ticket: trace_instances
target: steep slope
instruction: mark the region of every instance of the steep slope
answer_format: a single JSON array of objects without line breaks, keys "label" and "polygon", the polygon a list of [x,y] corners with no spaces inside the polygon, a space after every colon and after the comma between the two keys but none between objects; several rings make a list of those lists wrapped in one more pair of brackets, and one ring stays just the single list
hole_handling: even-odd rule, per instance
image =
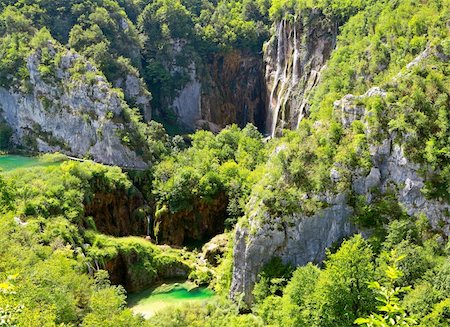
[{"label": "steep slope", "polygon": [[[237,298],[241,293],[249,305],[253,300],[252,290],[259,271],[270,259],[269,253],[282,258],[283,262],[299,265],[323,260],[327,248],[359,230],[364,233],[404,214],[416,219],[420,216],[426,216],[433,229],[441,233],[443,240],[450,235],[448,214],[447,159],[449,106],[448,47],[448,26],[444,25],[449,18],[445,0],[435,5],[423,3],[418,9],[412,1],[405,1],[397,4],[375,3],[355,15],[342,27],[336,50],[332,53],[328,64],[311,96],[306,98],[310,113],[300,122],[298,132],[285,132],[285,136],[276,142],[266,169],[266,175],[253,190],[245,215],[237,225],[231,296]],[[302,102],[297,102],[296,110],[303,110]],[[403,21],[403,30],[398,29],[398,21]],[[383,88],[374,87],[378,82]],[[291,93],[294,100],[297,93]]]},{"label": "steep slope", "polygon": [[117,92],[113,90],[105,80],[90,63],[77,54],[60,48],[56,43],[49,40],[45,42],[34,52],[29,55],[26,60],[26,68],[29,75],[28,90],[24,91],[20,87],[0,88],[1,115],[13,130],[12,138],[14,145],[41,152],[51,152],[60,151],[70,155],[81,157],[90,157],[100,162],[127,167],[140,168],[146,167],[145,162],[126,144],[122,140],[120,135],[126,132],[132,125],[122,118],[127,107]]},{"label": "steep slope", "polygon": [[327,17],[319,10],[315,9],[302,11],[299,16],[295,15],[289,19],[285,18],[275,24],[275,28],[271,39],[264,45],[265,79],[267,90],[267,112],[265,128],[267,135],[278,136],[283,128],[293,129],[297,128],[302,118],[307,115],[309,105],[308,100],[309,93],[319,82],[321,71],[335,46],[337,33],[337,23]]},{"label": "steep slope", "polygon": [[213,55],[211,60],[201,63],[198,68],[194,63],[192,68],[196,73],[190,73],[190,80],[184,88],[179,91],[170,108],[177,114],[180,124],[189,130],[204,128],[216,132],[233,123],[237,123],[240,127],[244,127],[247,123],[251,123],[264,130],[265,104],[265,85],[262,72],[263,65],[260,56],[240,51],[232,51],[228,53]]}]

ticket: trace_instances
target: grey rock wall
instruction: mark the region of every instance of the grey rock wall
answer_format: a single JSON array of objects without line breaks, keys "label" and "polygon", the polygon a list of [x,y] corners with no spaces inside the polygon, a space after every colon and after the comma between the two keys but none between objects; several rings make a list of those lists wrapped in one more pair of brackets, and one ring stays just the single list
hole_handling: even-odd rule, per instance
[{"label": "grey rock wall", "polygon": [[309,107],[308,102],[308,94],[319,82],[321,70],[325,65],[335,47],[337,32],[337,25],[328,19],[318,10],[304,11],[299,17],[295,17],[293,21],[283,20],[276,25],[272,38],[264,46],[265,77],[267,92],[267,101],[266,132],[271,136],[277,136],[283,128],[293,129],[297,128],[300,121],[307,113]]},{"label": "grey rock wall", "polygon": [[[77,54],[66,50],[62,50],[61,60],[51,77],[43,76],[39,69],[41,57],[39,50],[28,57],[27,66],[30,78],[28,92],[24,92],[17,88],[6,89],[0,87],[0,113],[13,130],[13,141],[17,145],[33,151],[50,152],[59,151],[72,156],[81,157],[88,156],[101,163],[137,168],[143,168],[148,165],[131,149],[121,142],[120,132],[127,128],[131,128],[123,119],[125,104],[120,97],[89,63]],[[90,81],[85,76],[74,78],[74,67],[81,63],[90,74]],[[59,50],[49,43],[49,51],[55,55]]]},{"label": "grey rock wall", "polygon": [[[251,224],[258,224],[249,228],[240,226],[236,228],[234,251],[233,279],[230,292],[232,298],[243,294],[243,300],[249,304],[253,301],[252,291],[257,279],[257,275],[262,266],[273,257],[280,257],[284,263],[290,263],[297,267],[311,262],[320,263],[325,259],[325,250],[335,243],[354,233],[356,229],[349,219],[353,212],[351,207],[342,202],[329,207],[312,216],[295,215],[292,219],[292,224],[279,222],[280,218],[273,218],[272,223],[259,225],[258,221],[251,221]],[[251,229],[256,229],[257,233],[252,233]]]}]

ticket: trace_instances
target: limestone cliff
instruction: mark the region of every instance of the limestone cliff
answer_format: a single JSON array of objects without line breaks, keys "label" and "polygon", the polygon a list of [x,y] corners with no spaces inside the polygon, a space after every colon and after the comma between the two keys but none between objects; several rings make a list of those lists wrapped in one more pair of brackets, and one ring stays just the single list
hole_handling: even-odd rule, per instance
[{"label": "limestone cliff", "polygon": [[140,213],[139,210],[144,204],[144,199],[142,195],[138,190],[134,189],[133,193],[122,190],[117,190],[113,193],[104,191],[95,193],[93,197],[90,201],[85,203],[85,216],[89,216],[93,217],[95,224],[97,230],[103,234],[115,236],[140,235],[146,235],[147,221],[145,215]]},{"label": "limestone cliff", "polygon": [[[291,263],[297,266],[312,262],[319,263],[324,259],[326,250],[336,242],[359,231],[351,219],[354,209],[350,206],[349,194],[363,195],[368,203],[372,202],[375,194],[393,193],[408,215],[413,216],[425,214],[432,228],[445,236],[450,236],[450,219],[448,215],[450,205],[444,201],[425,198],[421,191],[425,184],[423,178],[419,174],[420,165],[412,162],[405,157],[403,144],[394,132],[386,135],[382,142],[370,144],[370,154],[372,165],[369,174],[363,174],[356,168],[351,174],[351,190],[338,194],[323,194],[319,195],[325,203],[325,208],[317,211],[314,215],[294,214],[289,217],[274,217],[262,209],[261,200],[254,198],[250,200],[250,207],[255,208],[250,216],[240,222],[236,229],[234,252],[233,279],[231,289],[231,298],[243,293],[244,301],[250,304],[253,300],[252,291],[257,278],[258,271],[274,256],[281,257],[284,263]],[[370,131],[367,120],[370,115],[361,103],[362,98],[376,96],[383,97],[387,94],[379,88],[372,88],[363,95],[359,96],[348,95],[334,104],[334,111],[345,128],[349,128],[354,120],[364,121],[368,134],[373,133],[380,133],[380,131]],[[331,168],[330,177],[333,183],[339,182],[341,177],[337,171]]]},{"label": "limestone cliff", "polygon": [[[120,134],[135,127],[124,117],[126,105],[118,93],[112,89],[105,79],[92,65],[76,53],[62,49],[49,40],[45,48],[36,50],[27,58],[27,68],[30,80],[26,82],[26,89],[22,87],[0,88],[0,114],[13,129],[13,143],[26,149],[42,152],[52,152],[59,151],[69,155],[80,157],[88,156],[101,163],[117,165],[125,167],[142,168],[146,167],[146,163],[131,149],[122,140]],[[51,63],[46,62],[43,52],[55,58]],[[45,70],[48,66],[50,71]]]},{"label": "limestone cliff", "polygon": [[353,210],[345,203],[345,199],[341,198],[327,208],[312,216],[296,215],[290,217],[289,222],[282,222],[280,217],[267,217],[271,222],[262,222],[254,217],[249,218],[250,227],[238,226],[236,230],[234,248],[233,278],[230,292],[232,297],[237,298],[239,294],[243,294],[243,300],[249,304],[253,301],[252,291],[259,271],[272,257],[279,257],[286,263],[291,263],[296,266],[303,265],[309,262],[320,263],[325,257],[325,250],[357,230],[350,220]]},{"label": "limestone cliff", "polygon": [[[187,67],[174,66],[170,68],[173,74],[183,72],[186,77],[187,81],[182,88],[174,93],[175,97],[165,100],[169,108],[176,115],[176,124],[187,130],[193,130],[202,128],[217,132],[229,124],[236,123],[241,126],[252,123],[262,129],[264,128],[266,91],[263,73],[263,62],[259,55],[237,50],[213,54],[208,57],[191,61]],[[184,42],[177,42],[177,52],[182,52]]]},{"label": "limestone cliff", "polygon": [[224,231],[224,222],[227,216],[227,200],[225,194],[222,194],[215,199],[207,203],[202,200],[194,201],[192,210],[185,210],[172,214],[165,210],[161,210],[155,214],[154,229],[155,236],[159,244],[183,245],[187,242],[197,241],[204,241]]},{"label": "limestone cliff", "polygon": [[309,92],[318,84],[320,73],[336,44],[337,24],[324,16],[319,10],[306,10],[300,15],[290,19],[284,19],[275,24],[271,39],[264,46],[265,78],[267,93],[267,113],[265,125],[266,133],[272,136],[277,136],[283,128],[296,129],[300,121],[307,113]]},{"label": "limestone cliff", "polygon": [[231,52],[214,56],[208,64],[209,73],[202,81],[201,120],[216,125],[220,128],[224,128],[228,124],[236,123],[243,128],[249,122],[262,129],[264,128],[265,106],[265,97],[266,91],[263,76],[263,64],[259,56],[232,50]]}]

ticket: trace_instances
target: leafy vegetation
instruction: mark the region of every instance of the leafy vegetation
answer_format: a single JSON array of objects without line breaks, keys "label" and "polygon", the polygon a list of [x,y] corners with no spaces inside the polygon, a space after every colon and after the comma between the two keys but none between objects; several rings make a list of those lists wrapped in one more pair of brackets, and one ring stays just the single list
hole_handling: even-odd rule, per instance
[{"label": "leafy vegetation", "polygon": [[[303,119],[297,131],[285,131],[281,138],[266,142],[253,125],[241,129],[233,125],[216,134],[201,130],[187,137],[169,137],[159,123],[144,123],[140,112],[120,91],[116,91],[128,104],[120,116],[109,113],[106,118],[123,122],[127,128],[117,132],[123,142],[153,164],[148,171],[125,174],[118,168],[90,163],[65,162],[60,165],[0,173],[0,326],[322,326],[440,326],[450,326],[450,273],[448,240],[430,229],[426,213],[412,218],[398,202],[396,185],[382,192],[367,190],[370,198],[351,192],[356,178],[368,176],[372,166],[371,149],[386,139],[403,146],[406,157],[419,165],[426,184],[422,191],[429,199],[450,200],[449,132],[450,85],[448,63],[450,56],[448,30],[449,0],[401,0],[397,1],[261,0],[202,1],[190,0],[129,0],[49,1],[8,0],[0,2],[0,86],[29,92],[27,61],[31,54],[39,55],[39,74],[51,86],[67,47],[83,55],[70,72],[75,78],[93,84],[102,73],[112,86],[127,74],[143,80],[152,91],[157,106],[187,82],[191,63],[214,54],[235,49],[257,53],[269,35],[270,25],[284,19],[297,19],[302,11],[318,10],[340,27],[337,45],[310,100],[309,116]],[[156,221],[182,213],[197,218],[201,214],[195,205],[199,203],[205,209],[226,201],[226,229],[231,230],[240,218],[243,225],[251,218],[268,223],[291,223],[296,214],[313,215],[330,204],[336,195],[343,195],[354,210],[354,220],[361,228],[371,228],[370,237],[354,236],[329,253],[323,267],[310,264],[295,269],[275,257],[259,274],[254,290],[255,306],[247,309],[222,297],[211,303],[163,311],[147,321],[126,309],[126,292],[122,286],[112,285],[105,268],[117,260],[126,266],[127,277],[136,282],[155,281],[166,271],[182,267],[192,271],[190,277],[201,283],[212,280],[220,294],[227,294],[232,274],[232,250],[221,260],[217,276],[194,266],[195,255],[182,250],[162,248],[136,237],[117,238],[98,233],[94,218],[86,215],[85,209],[101,191],[109,195],[143,193],[148,206],[136,214],[143,220],[142,212],[153,212]],[[360,96],[357,104],[365,107],[365,114],[345,128],[333,103],[349,93]],[[11,131],[2,120],[0,124],[0,150],[10,146]],[[365,93],[375,85],[384,91],[371,97]],[[94,72],[86,70],[86,58],[100,70]],[[42,98],[44,110],[51,106]]]},{"label": "leafy vegetation", "polygon": [[206,204],[211,203],[221,195],[225,194],[228,201],[228,219],[226,223],[228,227],[232,227],[241,215],[253,185],[258,177],[257,166],[265,161],[264,143],[261,135],[253,125],[247,125],[242,131],[234,124],[215,135],[208,131],[199,131],[192,135],[192,146],[185,150],[177,152],[157,165],[154,172],[153,191],[157,204],[156,218],[166,212],[173,214],[182,211],[192,211],[194,202],[200,201]]},{"label": "leafy vegetation", "polygon": [[99,234],[91,217],[86,217],[84,212],[85,204],[92,200],[96,192],[137,192],[128,177],[117,167],[108,167],[93,163],[64,162],[59,165],[35,168],[19,169],[0,175],[1,241],[3,245],[0,251],[0,312],[8,317],[9,325],[25,326],[34,324],[50,326],[64,324],[91,326],[141,326],[143,319],[136,317],[125,307],[126,293],[122,286],[111,286],[107,272],[100,269],[106,267],[107,263],[121,256],[134,258],[127,266],[129,278],[139,280],[144,276],[149,280],[157,280],[162,272],[176,267],[193,265],[191,259],[174,250],[163,251],[150,243],[139,238],[115,238]]}]

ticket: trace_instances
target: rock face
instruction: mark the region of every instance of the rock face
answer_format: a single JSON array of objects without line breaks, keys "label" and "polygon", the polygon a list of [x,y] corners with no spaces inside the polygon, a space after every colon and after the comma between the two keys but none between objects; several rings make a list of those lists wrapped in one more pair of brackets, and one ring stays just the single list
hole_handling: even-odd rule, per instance
[{"label": "rock face", "polygon": [[244,127],[247,123],[251,123],[263,130],[264,126],[265,108],[265,98],[266,92],[263,74],[263,65],[262,60],[258,56],[237,51],[232,51],[229,53],[215,56],[208,65],[210,75],[202,80],[202,87],[201,114],[202,120],[213,124],[221,128],[236,122],[239,126]]},{"label": "rock face", "polygon": [[278,135],[281,129],[286,128],[295,129],[308,110],[308,94],[318,83],[321,71],[336,45],[337,24],[325,18],[321,12],[317,10],[310,11],[304,11],[300,17],[295,17],[293,21],[283,20],[278,23],[270,41],[265,44],[264,58],[265,64],[265,78],[267,90],[267,113],[265,127],[267,133],[272,136]]},{"label": "rock face", "polygon": [[[262,129],[264,128],[266,91],[263,73],[263,63],[260,56],[235,50],[229,52],[216,54],[200,62],[191,62],[187,67],[172,67],[171,71],[175,72],[184,71],[189,81],[179,90],[174,98],[165,101],[170,103],[169,108],[177,117],[177,124],[187,130],[208,129],[217,132],[229,124],[236,123],[242,127],[251,122]],[[185,42],[173,42],[177,45],[176,52],[181,52]]]},{"label": "rock face", "polygon": [[152,117],[151,99],[152,99],[150,92],[147,89],[144,81],[135,74],[129,74],[123,78],[119,78],[114,82],[114,86],[123,90],[127,103],[139,108],[145,121],[150,121]]},{"label": "rock face", "polygon": [[[331,206],[313,216],[291,216],[292,223],[280,222],[280,218],[274,218],[275,222],[268,224],[259,225],[257,221],[251,220],[249,224],[257,224],[251,228],[239,227],[236,230],[234,252],[233,279],[230,292],[233,298],[240,294],[244,294],[244,301],[249,304],[253,301],[252,289],[257,280],[257,275],[262,266],[273,257],[280,257],[284,263],[291,263],[296,266],[303,265],[309,262],[320,263],[325,257],[325,249],[329,248],[336,242],[354,233],[356,229],[349,220],[353,209],[343,202]],[[253,234],[251,230],[258,230]]]},{"label": "rock face", "polygon": [[227,200],[225,194],[207,203],[201,200],[194,202],[192,210],[186,210],[175,213],[164,212],[156,215],[153,229],[158,242],[161,244],[165,243],[173,245],[182,245],[187,242],[198,241],[205,241],[218,234],[222,233],[224,229],[224,222],[227,216]]},{"label": "rock face", "polygon": [[185,86],[178,94],[178,96],[174,99],[171,107],[174,111],[178,117],[178,123],[188,129],[193,129],[201,118],[201,85],[197,78],[196,67],[192,62],[188,69],[189,81]]},{"label": "rock face", "polygon": [[[252,291],[259,271],[273,256],[281,257],[284,263],[289,262],[296,266],[303,265],[309,262],[321,262],[324,258],[326,249],[343,238],[351,235],[359,231],[350,221],[353,211],[349,205],[345,194],[323,197],[328,206],[310,217],[298,215],[283,218],[266,216],[262,222],[261,217],[251,216],[246,223],[241,223],[236,229],[234,252],[233,278],[230,295],[235,298],[242,293],[245,301],[249,304],[253,301]],[[381,144],[373,144],[369,147],[373,166],[367,175],[362,175],[357,169],[353,172],[351,190],[357,194],[365,196],[367,202],[372,202],[373,192],[393,192],[408,214],[414,216],[425,213],[432,228],[450,237],[450,204],[425,198],[421,191],[424,185],[424,180],[418,173],[420,166],[411,162],[405,157],[401,140],[397,139],[395,134],[388,134]],[[363,97],[378,96],[385,97],[385,92],[378,88],[373,88],[361,96],[348,95],[335,103],[335,112],[345,127],[349,127],[355,119],[366,123],[367,133],[380,131],[370,131],[367,124],[367,113],[364,107],[359,104]],[[338,171],[331,169],[330,178],[334,183],[340,179]]]},{"label": "rock face", "polygon": [[360,194],[368,195],[370,201],[370,190],[374,187],[384,193],[390,191],[394,191],[397,196],[399,202],[410,216],[416,216],[420,214],[425,214],[434,230],[441,232],[443,235],[450,236],[450,218],[447,213],[450,212],[450,205],[444,202],[425,198],[421,191],[424,186],[424,180],[418,173],[420,165],[411,162],[405,157],[403,148],[401,144],[395,143],[395,135],[391,135],[381,143],[383,144],[371,147],[371,153],[374,166],[368,176],[361,178],[355,178],[353,185],[354,191]]},{"label": "rock face", "polygon": [[126,191],[120,190],[113,193],[100,192],[96,192],[93,199],[88,203],[85,204],[85,216],[89,216],[93,217],[97,230],[101,233],[114,236],[145,235],[147,226],[146,218],[136,211],[144,205],[144,199],[141,193],[137,190],[132,194],[127,194]]},{"label": "rock face", "polygon": [[[77,54],[66,50],[57,49],[50,41],[46,50],[53,56],[60,55],[61,60],[52,67],[53,71],[50,76],[41,73],[42,57],[41,49],[37,51],[28,57],[27,66],[30,78],[27,93],[18,88],[5,89],[0,87],[0,114],[13,130],[13,141],[16,146],[21,146],[27,149],[42,152],[50,152],[59,151],[69,155],[80,157],[88,156],[101,163],[117,165],[124,167],[143,168],[148,166],[136,153],[121,142],[120,132],[131,127],[123,118],[126,105],[95,68]],[[83,71],[77,72],[80,67]]]},{"label": "rock face", "polygon": [[216,266],[219,264],[218,258],[223,258],[227,251],[228,250],[229,234],[223,233],[225,234],[220,234],[214,237],[207,243],[202,247],[202,257],[210,263],[211,265]]},{"label": "rock face", "polygon": [[[399,202],[410,216],[418,215],[422,213],[427,216],[432,228],[448,236],[450,235],[450,218],[447,213],[450,209],[450,205],[444,202],[425,198],[421,191],[425,184],[424,180],[419,174],[420,165],[412,162],[406,158],[401,141],[394,132],[388,134],[380,144],[371,144],[370,151],[373,166],[368,176],[353,176],[353,189],[357,194],[366,195],[368,200],[371,201],[371,192],[375,189],[384,193],[392,191],[396,194]],[[361,96],[347,95],[342,99],[334,103],[334,110],[340,118],[343,126],[348,127],[356,120],[360,120],[366,123],[366,133],[380,133],[380,131],[371,131],[368,127],[367,121],[368,115],[364,106],[359,104],[362,99],[369,97],[386,97],[386,92],[378,87],[373,87]],[[425,58],[423,53],[418,58]],[[418,63],[416,58],[412,63]],[[411,62],[407,67],[412,67]],[[428,48],[424,53],[428,53]]]}]

